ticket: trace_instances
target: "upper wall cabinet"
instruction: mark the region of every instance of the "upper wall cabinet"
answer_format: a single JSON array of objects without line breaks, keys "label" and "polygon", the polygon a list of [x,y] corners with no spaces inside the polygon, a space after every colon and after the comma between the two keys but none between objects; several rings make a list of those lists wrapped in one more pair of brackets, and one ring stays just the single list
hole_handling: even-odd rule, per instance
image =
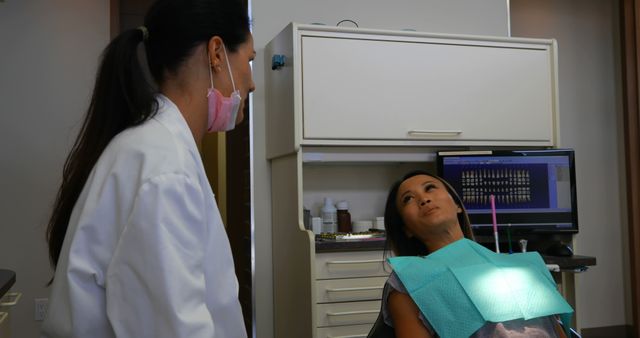
[{"label": "upper wall cabinet", "polygon": [[403,146],[554,146],[557,142],[557,69],[556,42],[551,40],[432,34],[403,31],[389,31],[296,24],[292,23],[266,46],[266,56],[272,66],[266,73],[268,137],[268,156],[272,158],[296,151],[301,146],[346,145]]}]

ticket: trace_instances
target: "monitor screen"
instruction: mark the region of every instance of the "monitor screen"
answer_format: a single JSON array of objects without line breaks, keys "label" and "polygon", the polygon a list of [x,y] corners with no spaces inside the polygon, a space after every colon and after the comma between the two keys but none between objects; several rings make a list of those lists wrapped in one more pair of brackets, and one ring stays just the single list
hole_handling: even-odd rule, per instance
[{"label": "monitor screen", "polygon": [[542,233],[567,232],[578,232],[574,159],[574,152],[570,149],[553,149],[549,150],[512,150],[461,152],[440,152],[437,158],[438,174],[453,186],[465,204],[475,233],[480,234],[491,232],[493,226],[490,196],[494,195],[497,223],[499,227],[511,226],[511,230],[515,233],[538,232]]}]

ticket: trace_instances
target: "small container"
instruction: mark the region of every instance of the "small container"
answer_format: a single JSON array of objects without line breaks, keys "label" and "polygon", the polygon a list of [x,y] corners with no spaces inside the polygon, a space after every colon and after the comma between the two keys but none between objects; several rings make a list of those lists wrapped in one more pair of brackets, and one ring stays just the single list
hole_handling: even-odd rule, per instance
[{"label": "small container", "polygon": [[311,230],[311,211],[305,207],[303,209],[303,222],[305,229],[307,229]]},{"label": "small container", "polygon": [[373,222],[369,220],[365,220],[363,221],[357,221],[353,222],[352,229],[354,233],[360,233],[367,232],[372,228],[373,224]]},{"label": "small container", "polygon": [[521,239],[518,241],[520,248],[521,252],[523,253],[527,252],[527,242],[529,242],[525,239]]},{"label": "small container", "polygon": [[324,205],[321,210],[322,222],[322,233],[335,233],[337,230],[337,210],[333,204],[333,199],[326,197],[324,200]]},{"label": "small container", "polygon": [[384,219],[384,217],[380,216],[378,217],[376,217],[376,219],[374,223],[374,229],[379,230],[385,230]]},{"label": "small container", "polygon": [[336,204],[337,212],[337,224],[338,232],[343,233],[349,233],[352,231],[351,218],[350,214],[348,210],[348,201],[340,201]]},{"label": "small container", "polygon": [[317,235],[320,235],[322,232],[322,218],[320,217],[312,217],[311,221],[311,225],[313,233]]}]

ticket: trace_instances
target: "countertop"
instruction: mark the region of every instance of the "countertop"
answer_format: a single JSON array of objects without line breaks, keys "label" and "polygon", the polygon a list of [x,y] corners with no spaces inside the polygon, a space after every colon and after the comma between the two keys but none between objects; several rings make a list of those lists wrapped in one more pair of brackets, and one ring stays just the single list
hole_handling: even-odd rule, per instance
[{"label": "countertop", "polygon": [[368,240],[342,241],[326,240],[316,240],[315,244],[316,252],[326,252],[349,251],[364,251],[383,250],[385,246],[385,238],[380,238],[382,239]]},{"label": "countertop", "polygon": [[[316,252],[320,253],[325,252],[338,252],[361,251],[365,251],[384,250],[385,246],[385,239],[377,239],[375,240],[362,240],[346,241],[324,240],[316,240],[315,244]],[[575,255],[567,257],[551,256],[541,254],[542,257],[546,264],[557,264],[562,270],[566,269],[570,270],[580,268],[596,265],[596,258],[591,256]]]},{"label": "countertop", "polygon": [[571,256],[565,257],[542,255],[542,257],[546,264],[556,264],[562,269],[571,269],[597,265],[596,264],[596,257],[589,256],[575,255]]},{"label": "countertop", "polygon": [[4,296],[7,291],[12,287],[16,280],[16,276],[15,272],[10,270],[0,269],[0,298]]}]

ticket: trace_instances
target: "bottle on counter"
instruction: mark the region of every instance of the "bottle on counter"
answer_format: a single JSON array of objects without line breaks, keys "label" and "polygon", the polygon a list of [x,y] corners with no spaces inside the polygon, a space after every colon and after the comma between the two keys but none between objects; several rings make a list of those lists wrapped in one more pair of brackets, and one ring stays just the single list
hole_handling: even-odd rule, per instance
[{"label": "bottle on counter", "polygon": [[312,230],[311,219],[312,218],[310,210],[305,207],[307,206],[303,207],[303,222],[305,229],[307,229]]},{"label": "bottle on counter", "polygon": [[351,220],[351,216],[348,210],[348,201],[340,201],[336,204],[337,210],[337,224],[338,232],[343,233],[349,233],[352,231]]},{"label": "bottle on counter", "polygon": [[321,210],[322,224],[322,233],[335,233],[337,230],[337,210],[335,207],[331,198],[325,197],[324,201],[324,205]]},{"label": "bottle on counter", "polygon": [[322,218],[320,217],[312,217],[311,224],[312,222],[312,230],[314,234],[319,235],[322,233]]},{"label": "bottle on counter", "polygon": [[374,229],[384,231],[385,229],[384,221],[384,217],[382,216],[377,216],[374,223]]}]

